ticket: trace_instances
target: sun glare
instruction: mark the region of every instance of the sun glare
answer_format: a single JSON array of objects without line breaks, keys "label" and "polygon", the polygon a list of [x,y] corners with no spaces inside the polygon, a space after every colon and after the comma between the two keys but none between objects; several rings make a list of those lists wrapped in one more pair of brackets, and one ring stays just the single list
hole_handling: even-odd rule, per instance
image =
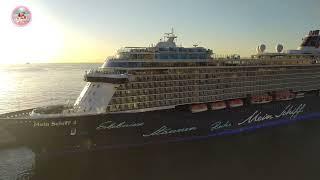
[{"label": "sun glare", "polygon": [[17,3],[10,3],[6,2],[5,11],[0,11],[0,21],[2,25],[0,37],[1,41],[0,42],[1,54],[0,63],[5,64],[10,64],[32,62],[45,62],[56,57],[60,56],[61,50],[63,47],[64,41],[62,28],[51,18],[34,5],[35,6],[28,6],[32,14],[32,21],[27,25],[23,27],[19,27],[15,25],[11,22],[11,13],[15,6],[21,5]]}]

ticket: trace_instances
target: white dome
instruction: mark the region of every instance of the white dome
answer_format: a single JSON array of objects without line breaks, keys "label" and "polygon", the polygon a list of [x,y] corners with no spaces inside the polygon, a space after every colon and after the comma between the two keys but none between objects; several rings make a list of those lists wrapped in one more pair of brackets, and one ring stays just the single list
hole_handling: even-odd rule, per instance
[{"label": "white dome", "polygon": [[281,53],[282,52],[284,47],[282,46],[284,45],[278,44],[276,47],[276,52]]},{"label": "white dome", "polygon": [[262,44],[258,46],[257,49],[258,54],[259,53],[263,53],[266,49],[266,45]]}]

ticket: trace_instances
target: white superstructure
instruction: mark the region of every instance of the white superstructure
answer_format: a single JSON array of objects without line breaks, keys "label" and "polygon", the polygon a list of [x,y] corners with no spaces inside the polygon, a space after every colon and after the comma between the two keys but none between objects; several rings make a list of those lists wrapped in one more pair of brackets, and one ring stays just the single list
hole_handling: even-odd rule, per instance
[{"label": "white superstructure", "polygon": [[212,109],[212,104],[219,102],[230,107],[242,106],[246,100],[256,96],[251,102],[260,103],[269,103],[271,99],[265,100],[264,97],[272,97],[282,93],[284,97],[297,93],[319,89],[320,81],[318,77],[319,69],[319,45],[320,40],[319,31],[312,31],[304,39],[298,50],[283,51],[283,45],[278,44],[274,53],[267,52],[264,44],[257,47],[258,53],[250,58],[241,60],[239,55],[232,55],[221,58],[214,55],[212,50],[201,47],[184,47],[176,46],[174,32],[166,33],[164,38],[154,46],[146,47],[128,47],[121,49],[115,57],[108,58],[100,68],[86,72],[84,78],[87,83],[73,107],[63,111],[64,113],[81,115],[86,114],[113,113],[135,113],[168,109],[189,109],[193,112]]}]

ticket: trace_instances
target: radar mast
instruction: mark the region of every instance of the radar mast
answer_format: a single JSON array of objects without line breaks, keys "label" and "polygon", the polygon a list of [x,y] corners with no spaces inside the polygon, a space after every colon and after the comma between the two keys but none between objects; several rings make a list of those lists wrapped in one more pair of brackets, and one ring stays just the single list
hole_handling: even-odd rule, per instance
[{"label": "radar mast", "polygon": [[177,37],[174,33],[174,29],[172,28],[170,33],[165,33],[165,34],[164,38],[167,39],[167,42],[174,42],[174,41]]}]

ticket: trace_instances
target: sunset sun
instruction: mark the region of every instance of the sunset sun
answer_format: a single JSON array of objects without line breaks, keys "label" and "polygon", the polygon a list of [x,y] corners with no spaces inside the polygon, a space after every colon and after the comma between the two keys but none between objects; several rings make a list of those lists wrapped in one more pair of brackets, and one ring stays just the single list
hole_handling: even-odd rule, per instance
[{"label": "sunset sun", "polygon": [[[10,11],[9,7],[4,11],[0,12],[2,21],[8,25],[3,27],[1,31],[0,38],[2,39],[0,43],[1,53],[1,57],[0,64],[11,64],[31,62],[46,62],[50,59],[54,58],[60,55],[64,44],[63,31],[51,18],[47,16],[40,10],[36,8],[29,8],[32,13],[32,19],[30,23],[22,27],[15,25],[11,20],[8,15]],[[8,17],[6,20],[4,17]]]}]

